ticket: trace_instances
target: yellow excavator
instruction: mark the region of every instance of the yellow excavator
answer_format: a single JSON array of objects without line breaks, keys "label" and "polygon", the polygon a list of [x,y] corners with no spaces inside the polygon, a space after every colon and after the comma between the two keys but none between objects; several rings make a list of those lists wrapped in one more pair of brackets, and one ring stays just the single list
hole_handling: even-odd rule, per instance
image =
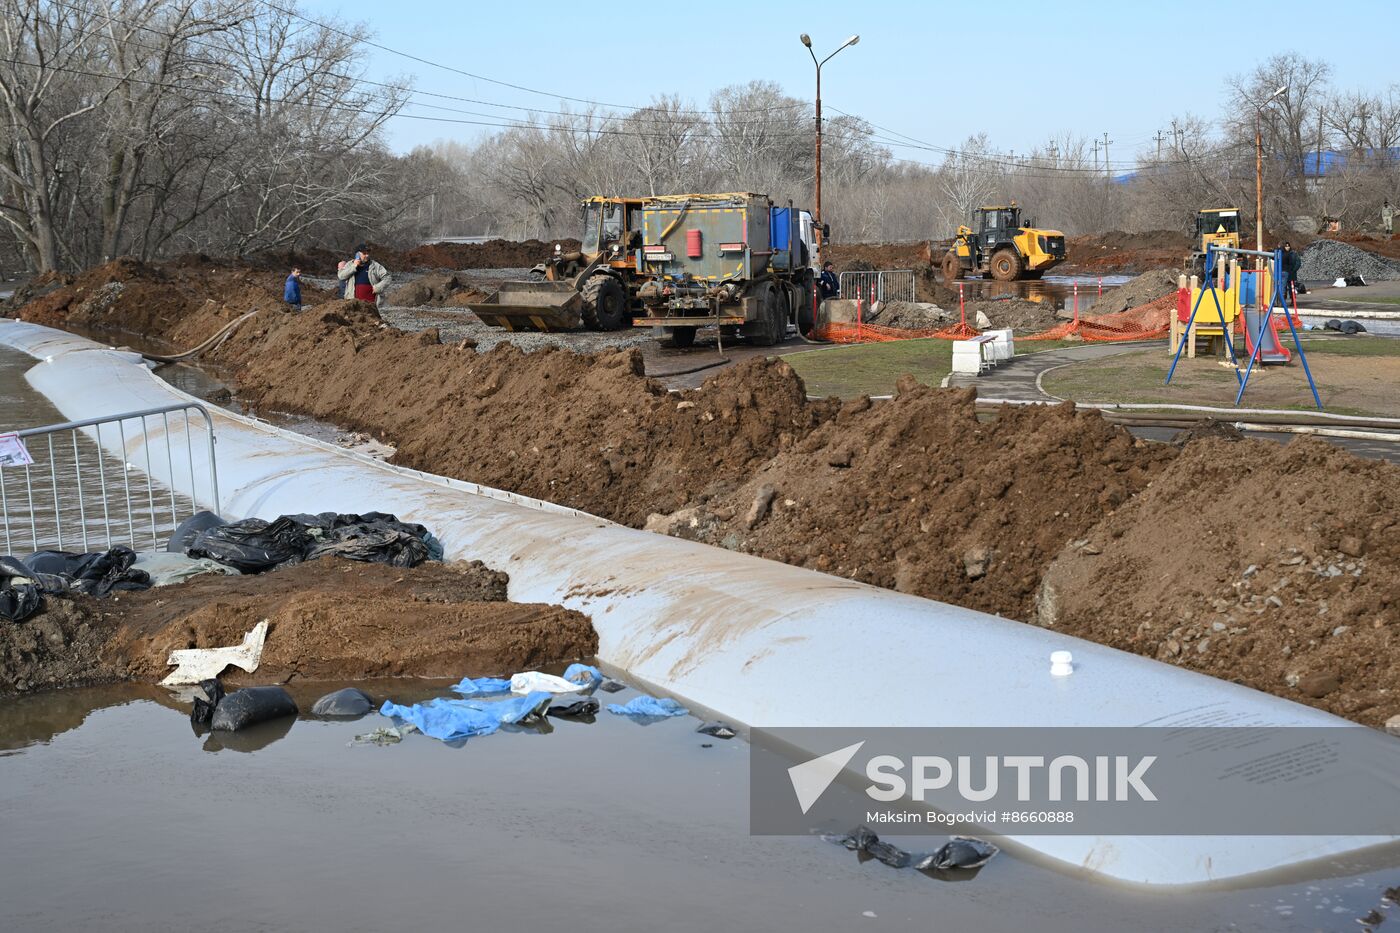
[{"label": "yellow excavator", "polygon": [[973,226],[961,225],[944,254],[941,264],[945,282],[952,282],[974,272],[1001,281],[1039,278],[1047,271],[1066,259],[1065,237],[1062,231],[1036,228],[1031,220],[1022,221],[1020,209],[1013,200],[1009,205],[984,206],[974,211]]}]

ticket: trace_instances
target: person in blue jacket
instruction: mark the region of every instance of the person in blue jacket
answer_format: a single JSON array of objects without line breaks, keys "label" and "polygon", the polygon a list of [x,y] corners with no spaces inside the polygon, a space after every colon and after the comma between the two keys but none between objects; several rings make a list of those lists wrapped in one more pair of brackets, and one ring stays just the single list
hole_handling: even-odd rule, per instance
[{"label": "person in blue jacket", "polygon": [[832,262],[825,262],[823,266],[819,279],[820,294],[823,299],[832,299],[840,296],[839,280],[833,270]]},{"label": "person in blue jacket", "polygon": [[296,312],[301,310],[302,302],[300,282],[301,269],[293,267],[285,282],[284,291],[284,302],[289,306],[289,310]]}]

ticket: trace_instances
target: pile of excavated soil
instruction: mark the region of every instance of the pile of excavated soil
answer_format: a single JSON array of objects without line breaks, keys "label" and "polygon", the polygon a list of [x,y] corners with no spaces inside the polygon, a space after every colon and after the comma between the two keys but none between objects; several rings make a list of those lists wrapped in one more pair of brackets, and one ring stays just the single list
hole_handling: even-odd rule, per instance
[{"label": "pile of excavated soil", "polygon": [[1178,273],[1170,269],[1156,269],[1141,274],[1119,286],[1105,291],[1102,296],[1098,297],[1087,314],[1098,315],[1120,312],[1141,306],[1176,291],[1178,287]]},{"label": "pile of excavated soil", "polygon": [[652,527],[882,586],[1020,619],[1030,617],[1042,570],[1056,553],[1142,489],[1171,460],[1171,449],[1139,440],[1091,412],[1076,412],[1072,403],[1054,408],[1003,407],[992,422],[977,419],[974,390],[934,390],[906,376],[900,380],[896,398],[882,405],[863,398],[847,403],[836,417],[763,466],[739,489],[676,515],[653,518]]},{"label": "pile of excavated soil", "polygon": [[507,602],[505,575],[475,563],[448,564],[428,563],[409,569],[326,558],[255,576],[205,576],[174,586],[109,596],[105,600],[49,598],[45,610],[24,622],[0,626],[0,694],[127,679],[159,681],[171,670],[166,661],[172,649],[232,646],[263,618],[270,623],[259,669],[253,675],[230,669],[230,683],[273,683],[295,679],[350,679],[386,676],[434,677],[508,672],[589,656],[597,650],[596,636],[587,617],[561,607]]},{"label": "pile of excavated soil", "polygon": [[824,261],[832,261],[835,272],[910,270],[914,272],[916,301],[938,303],[943,300],[940,296],[936,276],[936,266],[930,262],[928,245],[922,242],[891,244],[826,244],[823,248]]},{"label": "pile of excavated soil", "polygon": [[868,322],[887,327],[915,330],[937,330],[947,327],[956,317],[955,313],[951,313],[932,303],[892,301],[884,304],[866,318]]},{"label": "pile of excavated soil", "polygon": [[1374,726],[1400,712],[1400,666],[1394,663],[1400,643],[1400,466],[1362,459],[1315,439],[1297,439],[1287,445],[1215,438],[1191,441],[1180,457],[1143,492],[1064,547],[1046,573],[1038,604],[1038,622],[1082,637],[1246,684]]},{"label": "pile of excavated soil", "polygon": [[[203,323],[218,322],[218,327],[250,310],[283,311],[282,290],[285,275],[265,273],[239,266],[199,265],[187,260],[155,265],[124,257],[74,276],[50,275],[33,280],[23,294],[17,293],[13,301],[21,319],[49,326],[87,331],[122,331],[178,343],[196,336],[202,340],[214,331],[203,331]],[[303,301],[308,303],[328,300],[330,293],[303,282]]]},{"label": "pile of excavated soil", "polygon": [[836,403],[808,403],[802,382],[785,362],[758,358],[724,370],[701,389],[674,396],[643,375],[643,357],[636,348],[593,356],[546,347],[529,354],[504,343],[483,354],[462,345],[442,344],[436,331],[408,334],[383,326],[372,306],[344,301],[321,305],[300,315],[259,316],[234,333],[212,359],[235,367],[240,393],[259,407],[306,414],[378,436],[396,446],[395,462],[565,504],[636,526],[652,511],[672,511],[712,483],[737,483],[817,425]]},{"label": "pile of excavated soil", "polygon": [[1128,234],[1119,232],[1069,237],[1066,242],[1066,262],[1056,269],[1057,273],[1107,274],[1138,273],[1155,268],[1180,269],[1192,247],[1191,237],[1184,232],[1166,231],[1152,231],[1144,233]]},{"label": "pile of excavated soil", "polygon": [[462,307],[486,298],[488,294],[466,277],[453,273],[430,273],[413,279],[400,287],[390,289],[385,298],[386,303],[393,306],[410,307],[441,306]]},{"label": "pile of excavated soil", "polygon": [[1001,329],[1010,328],[1018,335],[1028,335],[1042,332],[1063,323],[1057,318],[1055,309],[1047,302],[1043,303],[1021,298],[1002,298],[966,301],[966,313],[969,324],[978,325],[978,313],[985,315],[992,328]]}]

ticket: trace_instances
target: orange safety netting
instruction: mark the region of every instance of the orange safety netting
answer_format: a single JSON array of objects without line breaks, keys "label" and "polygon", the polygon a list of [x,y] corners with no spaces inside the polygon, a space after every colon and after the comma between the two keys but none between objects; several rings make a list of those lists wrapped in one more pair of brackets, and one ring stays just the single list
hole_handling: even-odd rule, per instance
[{"label": "orange safety netting", "polygon": [[[1174,292],[1140,306],[1120,312],[1095,316],[1082,316],[1076,321],[1069,321],[1041,333],[1015,337],[1020,341],[1061,340],[1076,336],[1083,340],[1101,342],[1139,340],[1162,336],[1169,332],[1171,315],[1176,312],[1182,300],[1182,293]],[[861,343],[933,338],[955,340],[978,336],[981,332],[963,322],[939,330],[896,328],[864,323],[827,323],[819,326],[813,335],[815,339],[838,343]]]}]

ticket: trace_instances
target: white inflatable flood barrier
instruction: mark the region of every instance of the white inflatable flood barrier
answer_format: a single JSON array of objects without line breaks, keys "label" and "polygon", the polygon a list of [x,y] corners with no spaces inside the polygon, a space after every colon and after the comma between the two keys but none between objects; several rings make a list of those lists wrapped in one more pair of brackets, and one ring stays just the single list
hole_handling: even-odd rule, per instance
[{"label": "white inflatable flood barrier", "polygon": [[[426,526],[442,539],[448,559],[476,559],[509,572],[512,600],[562,604],[590,615],[600,638],[599,659],[684,700],[750,726],[1129,726],[1170,721],[1211,708],[1253,725],[1343,726],[1338,718],[1249,689],[1047,630],[706,545],[630,529],[574,510],[384,463],[214,408],[221,509],[225,517],[273,517],[284,513],[381,510]],[[1386,843],[1390,837],[1020,836],[1008,841],[1078,872],[1149,885],[1189,885],[1237,878]],[[68,419],[93,418],[194,399],[158,379],[136,357],[54,329],[0,319],[0,342],[42,360],[26,376]],[[1068,648],[1075,658],[1072,677],[1051,677],[1050,653]],[[103,434],[111,452],[139,465],[146,458]],[[188,495],[190,477],[156,475]]]}]

